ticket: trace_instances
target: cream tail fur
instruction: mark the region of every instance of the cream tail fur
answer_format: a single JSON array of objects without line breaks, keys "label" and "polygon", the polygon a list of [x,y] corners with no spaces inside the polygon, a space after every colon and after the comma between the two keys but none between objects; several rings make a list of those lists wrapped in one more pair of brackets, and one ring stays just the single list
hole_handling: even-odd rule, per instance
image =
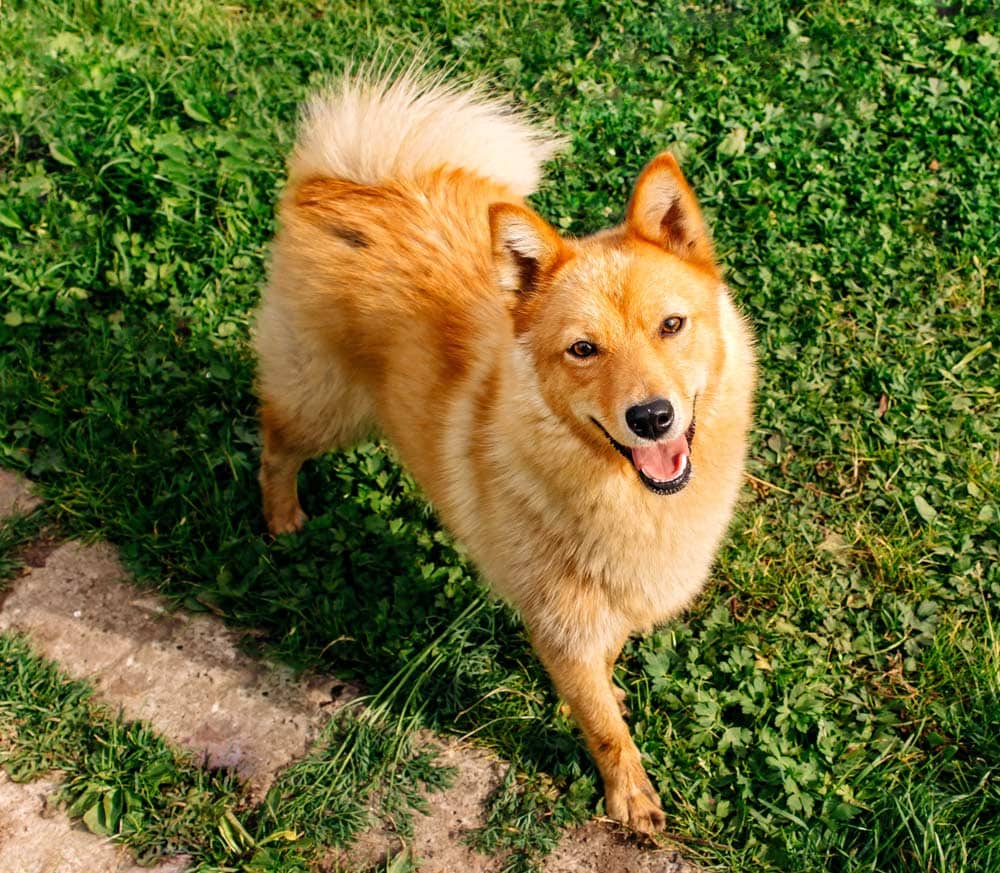
[{"label": "cream tail fur", "polygon": [[347,74],[322,93],[312,97],[305,105],[296,146],[289,165],[289,182],[294,183],[316,175],[345,179],[374,186],[386,181],[410,179],[451,165],[507,186],[517,196],[527,196],[538,187],[542,165],[564,145],[561,137],[534,123],[508,103],[487,94],[483,84],[459,85],[414,66],[399,73],[383,65]]}]

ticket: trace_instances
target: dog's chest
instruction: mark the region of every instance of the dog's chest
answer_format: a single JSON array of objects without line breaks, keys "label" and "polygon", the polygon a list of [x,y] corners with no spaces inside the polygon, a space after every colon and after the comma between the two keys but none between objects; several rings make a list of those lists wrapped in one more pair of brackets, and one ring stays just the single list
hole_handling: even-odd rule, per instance
[{"label": "dog's chest", "polygon": [[713,518],[683,511],[685,501],[667,497],[675,502],[669,511],[636,512],[630,515],[596,514],[581,531],[580,547],[577,551],[578,573],[596,581],[607,595],[610,608],[621,613],[638,630],[672,617],[690,604],[705,582],[722,527]]},{"label": "dog's chest", "polygon": [[[618,614],[617,624],[639,631],[673,616],[689,604],[704,583],[724,521],[697,514],[682,496],[661,498],[646,504],[627,490],[624,495],[612,493],[584,504],[547,504],[527,498],[506,502],[506,507],[517,507],[471,535],[470,550],[490,582],[516,604],[540,590],[552,587],[579,591],[581,602],[599,600],[607,611]],[[667,512],[662,500],[672,500]]]}]

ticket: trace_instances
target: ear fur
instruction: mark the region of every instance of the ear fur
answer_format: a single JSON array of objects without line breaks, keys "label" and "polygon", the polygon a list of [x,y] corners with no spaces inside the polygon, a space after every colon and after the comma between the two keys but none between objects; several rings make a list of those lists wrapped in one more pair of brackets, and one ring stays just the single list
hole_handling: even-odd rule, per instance
[{"label": "ear fur", "polygon": [[669,152],[663,152],[653,159],[640,174],[627,209],[626,226],[630,231],[682,258],[711,267],[715,264],[711,240],[695,195],[686,181],[675,158]]},{"label": "ear fur", "polygon": [[505,290],[521,293],[529,293],[536,288],[539,277],[553,267],[559,258],[563,243],[557,232],[532,210],[512,203],[495,203],[488,208],[494,261],[500,286]]}]

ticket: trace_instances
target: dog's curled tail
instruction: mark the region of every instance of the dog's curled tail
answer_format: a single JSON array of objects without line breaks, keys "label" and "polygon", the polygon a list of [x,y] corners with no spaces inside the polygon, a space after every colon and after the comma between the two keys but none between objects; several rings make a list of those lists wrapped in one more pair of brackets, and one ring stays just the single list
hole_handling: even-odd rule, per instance
[{"label": "dog's curled tail", "polygon": [[329,88],[313,96],[305,105],[296,145],[290,161],[289,176],[292,182],[315,176],[327,176],[373,185],[392,179],[412,178],[445,166],[459,168],[506,185],[518,196],[527,196],[537,188],[543,164],[564,144],[561,137],[534,123],[507,102],[487,95],[483,84],[457,85],[445,81],[444,74],[431,74],[414,65],[398,73],[378,66],[344,75]]}]

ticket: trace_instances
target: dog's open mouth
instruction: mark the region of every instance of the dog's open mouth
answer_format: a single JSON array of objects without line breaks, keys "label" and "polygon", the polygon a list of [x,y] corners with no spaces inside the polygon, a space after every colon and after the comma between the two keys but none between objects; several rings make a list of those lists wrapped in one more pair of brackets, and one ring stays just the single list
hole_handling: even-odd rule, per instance
[{"label": "dog's open mouth", "polygon": [[683,489],[691,479],[693,470],[690,457],[690,449],[695,433],[695,420],[692,416],[691,424],[685,433],[673,439],[655,442],[644,446],[629,448],[616,441],[596,419],[591,419],[616,450],[631,463],[645,487],[657,494],[664,495],[674,494]]}]

